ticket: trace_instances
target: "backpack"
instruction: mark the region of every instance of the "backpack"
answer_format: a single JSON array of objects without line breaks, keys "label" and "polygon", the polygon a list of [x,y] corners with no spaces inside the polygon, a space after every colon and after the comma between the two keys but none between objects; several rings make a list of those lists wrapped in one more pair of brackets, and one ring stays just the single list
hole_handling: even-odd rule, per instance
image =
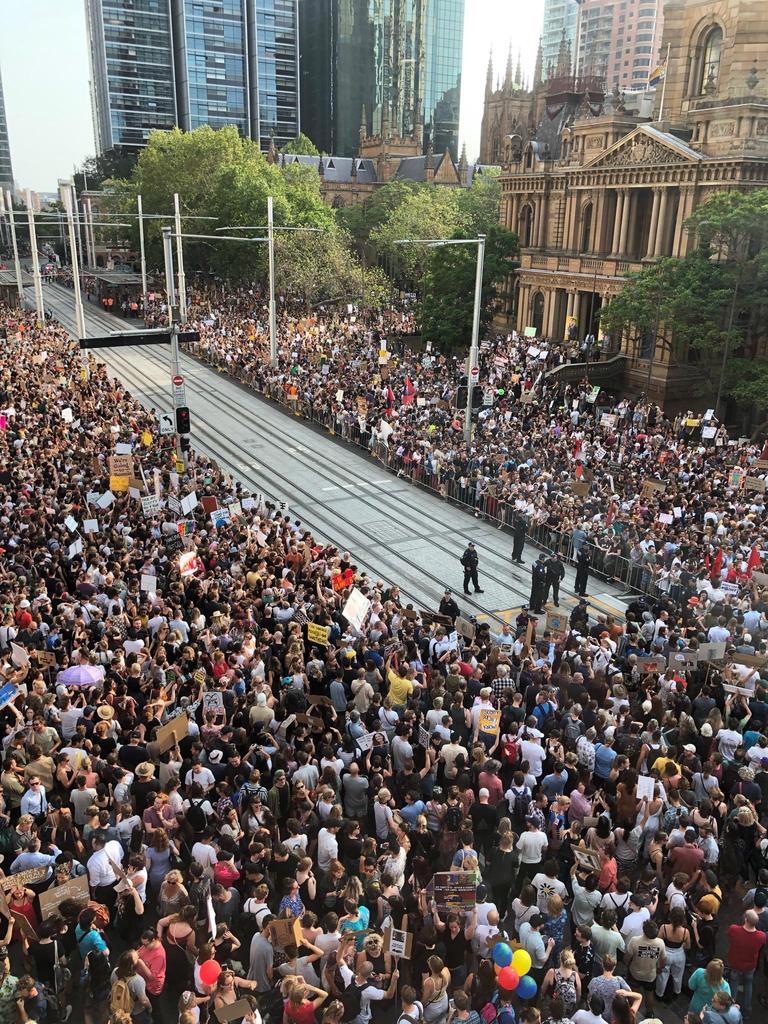
[{"label": "backpack", "polygon": [[113,982],[110,997],[110,1010],[115,1013],[120,1011],[130,1015],[132,1012],[134,1000],[129,988],[128,982],[123,979],[118,978]]},{"label": "backpack", "polygon": [[461,807],[457,805],[455,806],[449,805],[447,811],[445,819],[446,827],[450,832],[455,832],[459,831],[463,819]]},{"label": "backpack", "polygon": [[565,738],[570,748],[575,749],[576,741],[583,735],[584,729],[583,723],[580,719],[574,720],[569,714],[565,726]]},{"label": "backpack", "polygon": [[530,791],[526,785],[521,791],[517,790],[513,790],[513,803],[511,811],[513,828],[520,833],[525,830],[526,820],[528,809],[532,796]]},{"label": "backpack", "polygon": [[573,1008],[577,1005],[578,1000],[575,982],[575,974],[571,974],[568,978],[563,977],[558,968],[554,974],[554,980],[553,995],[557,998],[562,999],[566,1009]]},{"label": "backpack", "polygon": [[207,821],[205,813],[201,806],[204,801],[200,800],[197,801],[190,799],[190,805],[186,813],[186,821],[195,833],[202,833],[206,827]]},{"label": "backpack", "polygon": [[[551,702],[545,701],[542,705],[537,705],[534,709],[534,714],[537,719],[538,726],[546,736],[554,729],[555,721],[554,709]],[[536,711],[544,712],[540,715],[536,715]]]}]

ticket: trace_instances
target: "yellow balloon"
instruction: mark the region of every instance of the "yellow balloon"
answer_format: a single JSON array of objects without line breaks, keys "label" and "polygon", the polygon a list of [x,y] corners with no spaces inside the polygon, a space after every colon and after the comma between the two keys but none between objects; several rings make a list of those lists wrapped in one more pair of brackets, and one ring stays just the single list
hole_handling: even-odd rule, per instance
[{"label": "yellow balloon", "polygon": [[521,978],[530,971],[532,965],[532,961],[528,952],[523,949],[519,949],[514,952],[511,965]]}]

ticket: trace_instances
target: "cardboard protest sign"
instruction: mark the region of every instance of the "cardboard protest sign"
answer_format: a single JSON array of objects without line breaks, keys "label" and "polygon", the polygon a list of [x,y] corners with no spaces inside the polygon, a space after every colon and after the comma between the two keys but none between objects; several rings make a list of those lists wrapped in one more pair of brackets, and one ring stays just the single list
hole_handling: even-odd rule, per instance
[{"label": "cardboard protest sign", "polygon": [[479,732],[489,735],[496,735],[499,731],[501,715],[500,711],[496,709],[488,709],[484,708],[480,710],[479,721]]},{"label": "cardboard protest sign", "polygon": [[424,625],[428,626],[434,623],[451,627],[453,626],[452,619],[448,616],[438,613],[421,610],[419,614]]},{"label": "cardboard protest sign", "polygon": [[39,667],[44,669],[56,667],[58,663],[55,653],[52,651],[37,651],[37,660]]},{"label": "cardboard protest sign", "polygon": [[765,493],[766,488],[766,484],[765,480],[752,476],[746,476],[743,482],[745,490],[754,492]]},{"label": "cardboard protest sign", "polygon": [[307,639],[309,643],[314,643],[323,646],[327,646],[329,642],[329,628],[312,622],[307,622]]},{"label": "cardboard protest sign", "polygon": [[423,727],[424,726],[419,726],[419,744],[426,750],[429,746],[429,742],[430,738],[428,730]]},{"label": "cardboard protest sign", "polygon": [[282,949],[291,945],[301,946],[303,942],[303,938],[300,921],[296,918],[283,919],[279,918],[273,918],[269,925],[270,933],[270,939],[272,944]]},{"label": "cardboard protest sign", "polygon": [[661,481],[651,479],[647,479],[643,481],[641,494],[643,498],[649,498],[655,493],[663,493],[666,489],[666,484]]},{"label": "cardboard protest sign", "polygon": [[398,958],[410,959],[412,953],[413,943],[413,935],[407,932],[389,927],[384,930],[385,951]]},{"label": "cardboard protest sign", "polygon": [[476,627],[474,623],[467,619],[461,616],[458,616],[455,623],[457,631],[467,640],[471,642],[474,639],[476,631]]},{"label": "cardboard protest sign", "polygon": [[188,734],[189,726],[189,721],[187,713],[185,712],[176,716],[165,723],[158,728],[155,734],[155,741],[158,745],[159,753],[163,753],[171,749],[180,742],[180,740]]},{"label": "cardboard protest sign", "polygon": [[333,705],[331,698],[325,695],[315,695],[311,694],[306,696],[310,706],[323,706],[332,707]]},{"label": "cardboard protest sign", "polygon": [[600,875],[601,867],[598,854],[594,851],[578,847],[572,847],[572,851],[577,864],[580,869],[589,872]]},{"label": "cardboard protest sign", "polygon": [[756,583],[758,587],[768,587],[768,574],[755,570],[753,570],[751,576],[752,581]]},{"label": "cardboard protest sign", "polygon": [[248,998],[243,997],[229,1004],[224,1004],[214,1011],[215,1016],[220,1024],[229,1024],[229,1022],[243,1019],[250,1016],[253,1012],[252,1005]]},{"label": "cardboard protest sign", "polygon": [[664,671],[666,667],[666,659],[662,656],[648,656],[642,657],[638,656],[637,663],[639,671],[645,673],[660,673]]},{"label": "cardboard protest sign", "polygon": [[15,887],[31,885],[40,882],[44,880],[48,869],[44,867],[39,867],[30,869],[0,878],[0,885],[6,893]]},{"label": "cardboard protest sign", "polygon": [[568,617],[562,613],[549,611],[546,615],[545,629],[551,633],[553,638],[556,642],[565,638],[569,630],[569,626]]},{"label": "cardboard protest sign", "polygon": [[360,630],[371,608],[371,601],[358,589],[354,587],[342,611],[342,615],[355,630]]},{"label": "cardboard protest sign", "polygon": [[683,650],[670,655],[670,666],[681,671],[687,671],[696,669],[699,661],[699,652],[695,651]]},{"label": "cardboard protest sign", "polygon": [[768,657],[761,655],[751,655],[734,653],[731,657],[731,662],[753,668],[761,668],[768,664]]},{"label": "cardboard protest sign", "polygon": [[476,903],[476,884],[474,872],[450,871],[435,873],[428,887],[440,913],[463,912],[471,913]]},{"label": "cardboard protest sign", "polygon": [[38,894],[42,919],[46,920],[54,914],[65,900],[86,901],[90,898],[87,874],[73,878],[61,885],[47,890]]},{"label": "cardboard protest sign", "polygon": [[726,642],[707,642],[709,643],[700,644],[698,649],[699,661],[718,662],[724,660],[726,652]]},{"label": "cardboard protest sign", "polygon": [[131,477],[133,474],[133,459],[131,455],[125,454],[117,454],[109,457],[109,466],[110,474],[117,476],[127,476]]},{"label": "cardboard protest sign", "polygon": [[744,696],[748,698],[754,697],[754,690],[732,684],[723,683],[722,686],[725,692]]},{"label": "cardboard protest sign", "polygon": [[125,475],[110,475],[109,482],[110,490],[115,493],[123,493],[128,491],[130,480],[129,476]]},{"label": "cardboard protest sign", "polygon": [[585,496],[589,494],[591,485],[588,481],[580,480],[572,480],[570,485],[572,493],[578,496]]}]

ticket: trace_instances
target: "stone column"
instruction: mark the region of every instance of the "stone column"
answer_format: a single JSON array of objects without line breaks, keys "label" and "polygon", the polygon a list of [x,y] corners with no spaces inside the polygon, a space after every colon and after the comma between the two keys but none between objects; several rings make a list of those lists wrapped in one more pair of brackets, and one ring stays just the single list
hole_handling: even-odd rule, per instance
[{"label": "stone column", "polygon": [[580,320],[581,293],[577,291],[574,296],[573,310],[572,314],[576,321],[577,339],[581,341]]},{"label": "stone column", "polygon": [[508,230],[515,232],[517,231],[517,223],[519,212],[519,196],[515,194],[512,197],[510,208],[510,218],[508,226]]},{"label": "stone column", "polygon": [[538,201],[537,210],[537,220],[536,243],[539,249],[545,248],[546,242],[546,209],[547,205],[546,198],[542,196]]},{"label": "stone column", "polygon": [[620,232],[622,220],[625,195],[624,190],[617,190],[617,200],[616,211],[613,230],[613,238],[611,248],[611,254],[615,256],[619,255],[620,236]]},{"label": "stone column", "polygon": [[576,237],[578,228],[579,198],[578,193],[575,192],[571,209],[571,216],[569,230],[569,250],[578,250],[577,241]]},{"label": "stone column", "polygon": [[597,256],[601,254],[603,249],[603,226],[605,203],[605,190],[600,190],[593,207],[592,236],[590,240],[590,248],[592,253]]},{"label": "stone column", "polygon": [[664,243],[667,236],[667,225],[666,221],[669,193],[666,187],[661,190],[661,197],[659,207],[658,220],[653,255],[657,257],[664,255]]},{"label": "stone column", "polygon": [[622,257],[626,255],[630,223],[630,214],[633,203],[633,197],[630,191],[626,189],[622,211],[618,255]]},{"label": "stone column", "polygon": [[542,320],[542,335],[545,337],[549,337],[548,327],[553,291],[547,288],[544,292],[544,302]]},{"label": "stone column", "polygon": [[549,293],[550,299],[548,313],[548,317],[545,324],[545,332],[547,337],[551,338],[555,338],[555,322],[558,303],[558,290],[553,288]]},{"label": "stone column", "polygon": [[516,313],[516,329],[518,333],[522,333],[526,325],[524,322],[527,305],[527,299],[529,286],[525,284],[521,284],[518,293],[518,307]]},{"label": "stone column", "polygon": [[687,232],[684,227],[684,222],[690,215],[692,210],[693,194],[693,190],[689,188],[681,188],[678,206],[675,229],[672,248],[672,255],[676,257],[680,257],[684,256],[687,250]]},{"label": "stone column", "polygon": [[653,200],[650,227],[648,238],[646,253],[645,252],[646,259],[655,256],[656,238],[659,222],[659,213],[661,197],[661,190],[657,188],[653,188]]}]

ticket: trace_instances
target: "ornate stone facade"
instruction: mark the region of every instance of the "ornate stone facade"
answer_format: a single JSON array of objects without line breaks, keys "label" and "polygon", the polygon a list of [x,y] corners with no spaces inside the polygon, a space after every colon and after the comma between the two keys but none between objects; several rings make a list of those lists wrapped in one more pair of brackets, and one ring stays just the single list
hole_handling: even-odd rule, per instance
[{"label": "ornate stone facade", "polygon": [[[684,223],[701,203],[717,191],[768,187],[768,5],[762,0],[666,0],[664,52],[671,45],[663,110],[661,88],[657,92],[654,120],[647,122],[625,112],[619,95],[597,110],[582,104],[574,116],[563,121],[551,99],[532,137],[519,152],[510,152],[502,173],[502,222],[521,236],[521,265],[504,293],[509,322],[520,330],[532,325],[551,338],[578,337],[599,333],[599,311],[621,288],[626,275],[663,256],[684,256],[692,243]],[[622,339],[607,339],[608,348],[625,350],[630,358],[629,385],[671,405],[680,387],[697,376],[694,364],[673,363],[668,341],[630,351]],[[558,117],[556,137],[551,128]]]}]

